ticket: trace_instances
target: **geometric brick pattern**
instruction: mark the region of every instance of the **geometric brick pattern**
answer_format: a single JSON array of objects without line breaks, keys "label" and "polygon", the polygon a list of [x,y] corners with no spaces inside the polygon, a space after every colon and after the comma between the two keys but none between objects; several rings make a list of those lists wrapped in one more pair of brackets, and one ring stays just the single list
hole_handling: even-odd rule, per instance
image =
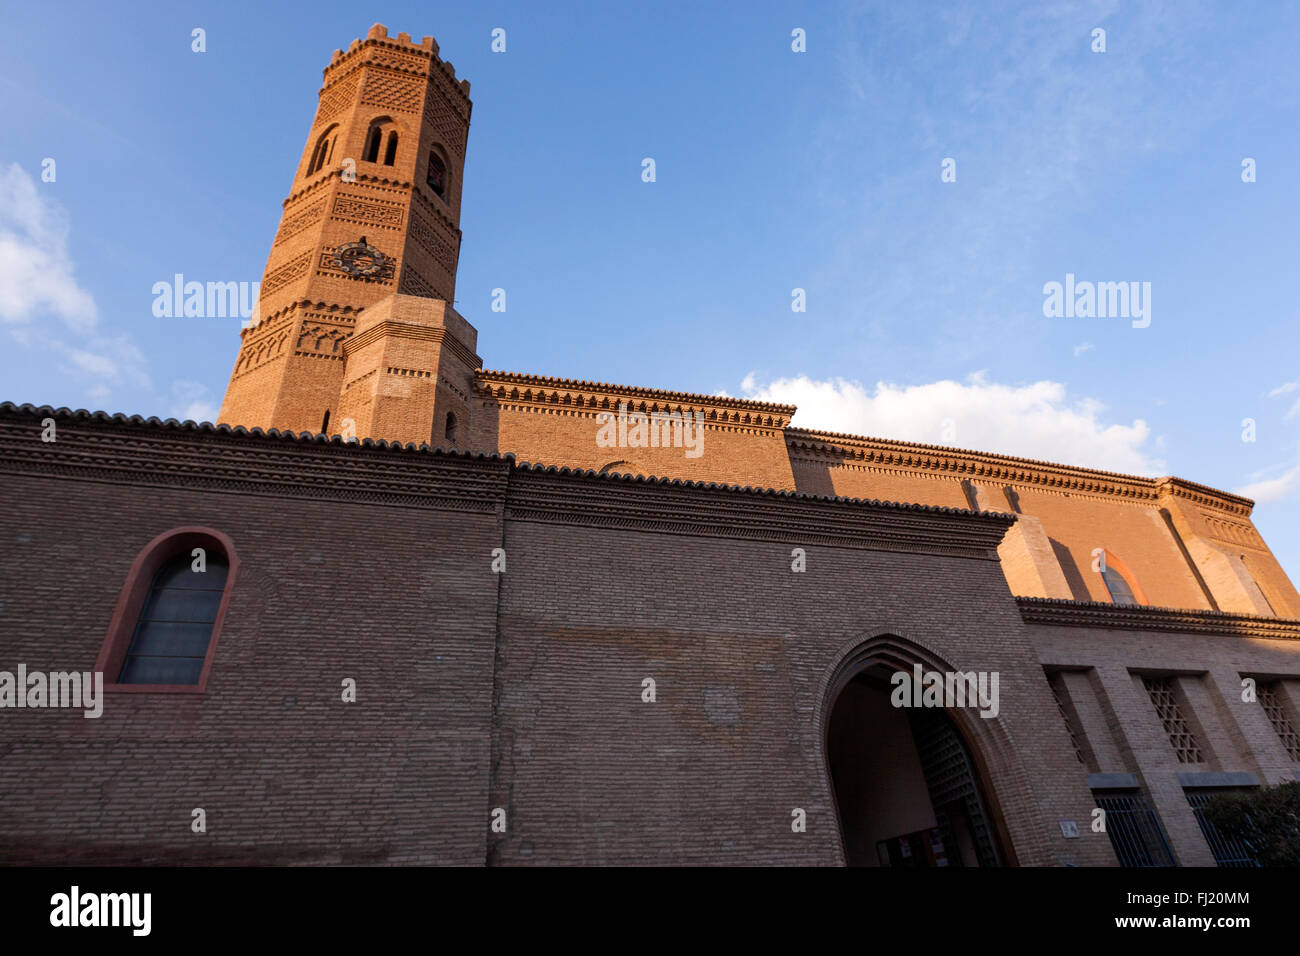
[{"label": "geometric brick pattern", "polygon": [[430,226],[419,216],[413,213],[411,217],[409,234],[424,250],[450,273],[456,273],[456,252],[452,245],[440,238],[435,230]]},{"label": "geometric brick pattern", "polygon": [[348,108],[356,92],[357,78],[353,75],[341,81],[331,89],[326,91],[321,95],[315,125],[322,123]]},{"label": "geometric brick pattern", "polygon": [[445,299],[445,294],[438,290],[430,283],[417,274],[414,270],[408,267],[402,274],[401,286],[400,291],[405,294],[416,295],[428,298]]},{"label": "geometric brick pattern", "polygon": [[[430,95],[425,107],[425,124],[435,131],[439,140],[455,152],[457,156],[464,158],[465,149],[463,121],[458,120],[457,115],[447,97],[438,89],[436,84],[430,84]],[[442,108],[435,110],[435,105]]]},{"label": "geometric brick pattern", "polygon": [[1073,723],[1068,714],[1062,699],[1063,689],[1059,675],[1050,676],[1049,682],[1056,705],[1078,762],[1086,765],[1086,761]]},{"label": "geometric brick pattern", "polygon": [[404,218],[404,205],[396,203],[382,203],[364,200],[341,193],[335,200],[332,213],[333,218],[377,225],[383,227],[400,228]]},{"label": "geometric brick pattern", "polygon": [[1144,677],[1143,682],[1145,687],[1177,758],[1180,763],[1202,763],[1201,747],[1182,714],[1175,694],[1172,677],[1156,678]]},{"label": "geometric brick pattern", "polygon": [[297,257],[265,277],[261,286],[261,294],[265,296],[277,291],[284,286],[306,274],[310,269],[311,255],[306,253]]},{"label": "geometric brick pattern", "polygon": [[417,79],[371,70],[368,75],[361,99],[362,105],[372,105],[403,112],[417,112],[421,101],[421,82]]},{"label": "geometric brick pattern", "polygon": [[275,240],[275,245],[280,243],[318,220],[324,207],[324,200],[313,203],[308,207],[285,217]]},{"label": "geometric brick pattern", "polygon": [[392,70],[421,72],[425,66],[425,61],[419,57],[403,54],[390,50],[379,50],[370,54],[367,61]]},{"label": "geometric brick pattern", "polygon": [[1259,684],[1257,688],[1257,697],[1260,704],[1283,745],[1291,761],[1300,761],[1300,734],[1297,733],[1288,716],[1278,693],[1280,682],[1275,681],[1265,684]]}]

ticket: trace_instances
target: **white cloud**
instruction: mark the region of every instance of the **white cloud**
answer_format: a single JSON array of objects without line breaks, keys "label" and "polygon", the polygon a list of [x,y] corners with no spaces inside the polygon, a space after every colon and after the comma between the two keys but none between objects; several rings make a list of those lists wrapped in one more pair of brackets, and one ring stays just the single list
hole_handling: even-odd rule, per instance
[{"label": "white cloud", "polygon": [[218,404],[210,398],[208,388],[198,381],[188,380],[176,380],[171,387],[171,407],[170,416],[182,420],[192,420],[198,422],[214,422],[218,414]]},{"label": "white cloud", "polygon": [[125,334],[115,337],[92,335],[79,345],[74,346],[60,339],[48,339],[45,344],[58,351],[72,368],[99,380],[100,387],[106,384],[116,385],[126,383],[143,388],[149,387],[146,358]]},{"label": "white cloud", "polygon": [[[0,324],[7,326],[10,336],[19,346],[46,350],[57,355],[62,373],[73,379],[91,380],[85,395],[98,403],[110,394],[109,386],[127,384],[148,389],[147,360],[127,335],[107,335],[100,329],[98,309],[92,294],[77,283],[69,248],[69,220],[66,211],[49,195],[51,187],[38,181],[16,163],[0,171]],[[64,327],[45,320],[60,319]]]},{"label": "white cloud", "polygon": [[801,427],[998,453],[1137,475],[1152,476],[1165,474],[1165,464],[1146,448],[1151,432],[1145,421],[1136,418],[1131,424],[1109,424],[1103,420],[1104,404],[1089,398],[1069,398],[1064,384],[1048,381],[1013,386],[991,382],[978,372],[962,383],[950,380],[907,386],[878,382],[872,390],[850,380],[817,381],[801,376],[760,384],[751,373],[740,385],[745,398],[798,405],[795,424]]},{"label": "white cloud", "polygon": [[42,315],[55,315],[76,331],[89,331],[97,321],[97,308],[92,296],[77,283],[68,249],[68,218],[60,206],[41,192],[37,182],[15,162],[0,172],[0,322],[11,324],[27,323]]},{"label": "white cloud", "polygon": [[[1236,489],[1236,493],[1253,499],[1258,503],[1270,503],[1288,498],[1300,491],[1300,453],[1290,465],[1284,463],[1252,474],[1250,483]],[[1285,383],[1271,390],[1267,396],[1275,397],[1300,391],[1300,380]],[[1284,422],[1300,415],[1300,399],[1283,416]]]},{"label": "white cloud", "polygon": [[1276,477],[1258,480],[1236,489],[1235,493],[1252,499],[1258,503],[1276,502],[1288,497],[1300,489],[1300,464],[1296,464]]},{"label": "white cloud", "polygon": [[1086,352],[1094,348],[1093,343],[1082,343],[1073,347],[1073,353],[1076,358],[1077,357]]}]

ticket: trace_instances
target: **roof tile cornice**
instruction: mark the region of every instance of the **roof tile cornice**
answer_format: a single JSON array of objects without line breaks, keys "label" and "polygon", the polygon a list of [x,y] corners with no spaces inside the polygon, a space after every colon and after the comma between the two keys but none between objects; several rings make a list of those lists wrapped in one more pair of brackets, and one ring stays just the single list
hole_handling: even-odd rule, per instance
[{"label": "roof tile cornice", "polygon": [[[886,502],[517,463],[513,455],[486,454],[372,440],[345,442],[343,438],[114,414],[0,402],[0,473],[50,476],[144,486],[175,486],[195,490],[318,499],[322,497],[406,506],[435,506],[486,513],[498,511],[504,498],[513,519],[683,534],[940,554],[997,560],[997,546],[1015,516],[916,504]],[[40,440],[45,418],[53,418],[59,428],[55,443]]]},{"label": "roof tile cornice", "polygon": [[796,428],[786,429],[787,444],[793,456],[889,468],[903,468],[935,472],[979,480],[1002,481],[1020,485],[1035,485],[1051,489],[1155,503],[1163,494],[1174,494],[1195,499],[1198,503],[1248,517],[1253,506],[1249,499],[1173,477],[1149,478],[986,452]]},{"label": "roof tile cornice", "polygon": [[[795,406],[716,396],[596,382],[481,369],[475,372],[476,389],[483,394],[498,398],[508,398],[512,401],[534,401],[540,404],[550,403],[550,392],[583,398],[582,404],[595,408],[594,396],[601,395],[666,405],[698,406],[704,408],[732,410],[733,414],[727,415],[726,420],[743,422],[746,414],[751,420],[745,423],[781,428],[787,425],[796,410]],[[520,390],[522,394],[513,394],[514,390]],[[512,393],[503,392],[508,386]],[[526,399],[523,393],[532,393]],[[594,402],[585,401],[590,396]]]},{"label": "roof tile cornice", "polygon": [[1030,597],[1016,597],[1023,619],[1028,623],[1044,625],[1146,631],[1167,631],[1187,633],[1212,633],[1264,639],[1300,640],[1300,620],[1195,609],[1182,609]]},{"label": "roof tile cornice", "polygon": [[1160,494],[1187,499],[1198,505],[1215,508],[1249,518],[1253,510],[1254,500],[1176,477],[1165,477],[1155,481]]},{"label": "roof tile cornice", "polygon": [[[461,511],[496,513],[514,457],[465,452],[367,439],[348,443],[342,437],[205,423],[16,404],[0,402],[0,473],[48,476],[146,486],[172,486],[193,490],[316,499],[324,498],[421,507],[433,505]],[[47,417],[56,423],[56,441],[41,441],[42,423]]]}]

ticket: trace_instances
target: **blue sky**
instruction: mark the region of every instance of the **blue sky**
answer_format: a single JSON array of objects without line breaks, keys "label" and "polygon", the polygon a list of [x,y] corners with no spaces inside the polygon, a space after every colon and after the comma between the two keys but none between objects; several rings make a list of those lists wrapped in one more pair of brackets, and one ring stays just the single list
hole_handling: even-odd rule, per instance
[{"label": "blue sky", "polygon": [[[1093,3],[700,4],[181,3],[10,5],[0,43],[0,339],[6,347],[0,398],[178,418],[214,416],[237,350],[239,319],[154,318],[152,286],[178,272],[198,281],[259,281],[313,114],[322,67],[373,23],[437,40],[475,100],[465,183],[457,310],[479,328],[479,353],[490,368],[795,402],[798,425],[1018,454],[1143,474],[1172,474],[1258,498],[1255,522],[1294,579],[1300,576],[1300,354],[1295,286],[1300,179],[1300,8],[1293,4]],[[1140,330],[1121,318],[1045,318],[1043,286],[1070,273],[1082,280],[1151,282],[1151,325]],[[507,312],[491,312],[491,289],[507,289]],[[207,53],[191,52],[192,28],[206,30]],[[1257,182],[1241,182],[1243,158],[1257,161]],[[791,51],[792,29],[806,30],[807,53]],[[806,290],[807,312],[791,312],[792,289]],[[495,27],[506,29],[506,53],[489,49]],[[941,182],[941,161],[956,160],[956,182]],[[656,160],[656,182],[641,181],[643,158]],[[1095,27],[1106,29],[1106,52],[1091,51]],[[55,159],[56,181],[41,181],[43,159]],[[1243,419],[1255,420],[1255,442],[1243,441]]]}]

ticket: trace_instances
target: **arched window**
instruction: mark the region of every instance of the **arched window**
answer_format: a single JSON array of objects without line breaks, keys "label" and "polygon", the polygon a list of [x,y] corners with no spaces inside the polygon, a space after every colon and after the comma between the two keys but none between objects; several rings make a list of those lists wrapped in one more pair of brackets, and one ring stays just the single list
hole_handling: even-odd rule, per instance
[{"label": "arched window", "polygon": [[448,413],[445,422],[445,437],[447,442],[453,445],[457,444],[457,421],[454,413]]},{"label": "arched window", "polygon": [[1121,560],[1107,549],[1102,549],[1096,567],[1112,603],[1119,605],[1147,605],[1147,598],[1130,568]]},{"label": "arched window", "polygon": [[449,183],[446,164],[436,150],[430,150],[426,179],[428,185],[440,198],[446,198]]},{"label": "arched window", "polygon": [[197,685],[206,657],[214,623],[224,592],[228,569],[224,555],[217,553],[204,557],[201,569],[197,568],[198,559],[185,551],[172,556],[154,578],[151,590],[140,616],[117,683]]},{"label": "arched window", "polygon": [[138,554],[122,591],[95,668],[104,673],[107,690],[143,692],[203,692],[238,564],[231,541],[219,532],[193,527],[176,529],[158,536]]},{"label": "arched window", "polygon": [[363,155],[363,161],[370,162],[377,162],[382,136],[382,130],[377,126],[373,126],[369,132],[366,143]]},{"label": "arched window", "polygon": [[1112,567],[1108,566],[1101,572],[1113,604],[1134,604],[1138,603],[1128,583],[1120,573]]},{"label": "arched window", "polygon": [[324,167],[332,156],[334,141],[336,139],[337,125],[330,127],[320,136],[312,154],[307,171],[307,175],[312,175]]},{"label": "arched window", "polygon": [[361,161],[379,164],[382,151],[383,165],[392,166],[395,162],[398,143],[398,133],[393,119],[389,116],[380,116],[371,121],[366,137]]}]

